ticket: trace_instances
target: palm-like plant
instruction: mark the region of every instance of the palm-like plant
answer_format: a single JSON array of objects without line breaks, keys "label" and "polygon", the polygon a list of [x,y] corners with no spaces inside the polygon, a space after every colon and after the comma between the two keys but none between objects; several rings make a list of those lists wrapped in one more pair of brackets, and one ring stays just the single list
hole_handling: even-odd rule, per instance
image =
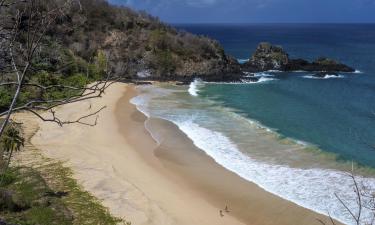
[{"label": "palm-like plant", "polygon": [[8,168],[10,164],[12,156],[14,151],[20,151],[21,149],[24,145],[25,140],[22,136],[20,130],[13,125],[10,125],[6,131],[5,131],[4,135],[1,140],[1,144],[3,149],[3,152],[9,154],[6,166],[4,170],[6,171]]}]

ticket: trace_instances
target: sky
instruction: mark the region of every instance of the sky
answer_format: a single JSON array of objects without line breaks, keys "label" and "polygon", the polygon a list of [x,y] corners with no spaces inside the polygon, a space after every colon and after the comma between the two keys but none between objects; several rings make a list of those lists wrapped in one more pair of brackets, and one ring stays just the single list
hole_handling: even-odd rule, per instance
[{"label": "sky", "polygon": [[375,23],[375,0],[109,0],[111,3],[128,6],[140,10],[144,10],[166,22],[173,23]]}]

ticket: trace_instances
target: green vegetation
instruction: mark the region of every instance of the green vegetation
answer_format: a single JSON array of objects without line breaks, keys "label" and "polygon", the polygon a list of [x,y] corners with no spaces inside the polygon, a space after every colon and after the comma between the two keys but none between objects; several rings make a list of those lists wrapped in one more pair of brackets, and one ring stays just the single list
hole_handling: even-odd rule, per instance
[{"label": "green vegetation", "polygon": [[[69,1],[66,8],[57,11],[56,17],[50,15],[47,11],[65,2],[64,0],[37,0],[33,1],[18,1],[0,9],[0,30],[16,27],[13,38],[2,36],[0,42],[0,113],[6,113],[15,95],[15,108],[28,110],[35,113],[43,106],[50,106],[57,102],[63,102],[83,94],[85,86],[99,80],[103,80],[108,74],[128,79],[136,78],[137,72],[147,70],[151,75],[150,79],[175,79],[198,75],[209,75],[226,71],[229,60],[218,42],[202,36],[197,36],[177,30],[160,22],[158,18],[123,7],[112,6],[104,0],[91,0]],[[0,140],[2,155],[8,158],[1,158],[0,193],[0,219],[10,223],[25,225],[74,224],[80,225],[89,224],[116,224],[123,221],[110,215],[107,209],[102,206],[99,201],[80,187],[72,177],[72,173],[60,163],[45,158],[34,149],[33,165],[25,167],[9,167],[9,160],[15,151],[19,151],[25,142],[19,129],[11,124]],[[31,150],[30,143],[26,143],[26,150]],[[20,92],[15,91],[20,86]]]},{"label": "green vegetation", "polygon": [[[105,1],[101,0],[94,1],[90,0],[81,0],[82,12],[74,6],[67,14],[67,18],[52,29],[51,33],[75,54],[85,60],[89,62],[95,52],[102,50],[111,56],[109,64],[115,74],[125,77],[135,78],[137,72],[145,69],[149,70],[154,77],[159,78],[168,77],[172,74],[176,76],[189,76],[195,74],[195,71],[183,71],[184,65],[193,63],[201,65],[200,71],[207,70],[207,74],[213,73],[210,69],[203,65],[204,62],[210,61],[216,69],[226,69],[227,59],[223,49],[218,42],[206,37],[193,35],[189,33],[177,30],[169,26],[164,24],[157,18],[153,17],[142,11],[138,12],[126,7],[117,7],[110,5]],[[165,57],[159,60],[159,56]],[[169,66],[165,66],[168,61]],[[126,66],[122,65],[126,62]]]},{"label": "green vegetation", "polygon": [[[7,161],[5,167],[2,162],[1,164],[1,172],[6,171],[9,167],[12,156],[15,151],[20,151],[21,149],[24,145],[25,140],[22,136],[19,126],[18,126],[11,124],[11,125],[7,127],[0,141],[1,147],[1,157],[5,156],[4,155],[4,153],[8,155]],[[1,158],[1,162],[5,161]],[[1,178],[0,181],[1,183]]]},{"label": "green vegetation", "polygon": [[[29,83],[35,83],[43,86],[62,85],[80,88],[84,87],[97,80],[105,78],[106,72],[107,59],[102,51],[98,51],[92,63],[86,61],[80,57],[74,55],[72,51],[66,49],[62,51],[62,61],[57,63],[56,67],[46,66],[47,65],[37,62],[43,60],[41,58],[37,58],[35,64],[35,72],[31,76]],[[80,91],[58,87],[44,90],[30,86],[24,86],[17,102],[17,106],[21,106],[31,99],[45,100],[58,99],[62,99],[82,94],[82,91]],[[0,86],[0,110],[5,111],[10,104],[14,93],[14,87],[10,86]]]},{"label": "green vegetation", "polygon": [[[59,163],[48,163],[37,170],[32,168],[24,167],[12,168],[2,175],[0,186],[0,217],[9,223],[24,225],[32,225],[36,224],[47,225],[53,224],[64,225],[75,224],[79,225],[88,224],[119,224],[122,220],[111,216],[106,208],[105,208],[90,194],[82,189],[71,176],[71,171],[63,166]],[[44,173],[48,173],[48,181],[43,177]],[[53,188],[47,184],[53,182]],[[40,170],[43,170],[41,174]]]},{"label": "green vegetation", "polygon": [[[37,128],[32,128],[31,132],[24,133],[21,125],[11,122],[0,140],[0,148],[1,152],[0,165],[0,221],[5,221],[10,224],[25,225],[98,225],[130,224],[119,218],[113,217],[105,207],[93,196],[82,188],[73,177],[72,171],[68,168],[63,166],[61,162],[44,157],[40,151],[33,146],[30,142],[31,137],[36,132]],[[18,151],[22,151],[22,157],[20,157],[9,166],[9,160],[12,153]]]},{"label": "green vegetation", "polygon": [[28,154],[32,154],[32,161],[27,162],[32,166],[22,167],[12,167],[0,176],[0,218],[12,224],[29,225],[50,225],[54,224],[59,225],[94,225],[101,224],[105,225],[118,224],[129,224],[121,219],[111,216],[107,209],[101,205],[99,201],[88,192],[83,190],[81,186],[77,184],[76,180],[72,178],[72,173],[70,169],[63,166],[62,163],[44,157],[35,149],[29,144],[27,148]]}]

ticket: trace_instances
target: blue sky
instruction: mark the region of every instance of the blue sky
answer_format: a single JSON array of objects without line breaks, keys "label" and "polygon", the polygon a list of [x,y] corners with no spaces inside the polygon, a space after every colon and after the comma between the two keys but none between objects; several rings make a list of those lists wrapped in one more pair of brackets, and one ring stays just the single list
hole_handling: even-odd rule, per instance
[{"label": "blue sky", "polygon": [[311,23],[342,23],[375,22],[375,0],[108,0],[112,3],[125,5],[133,8],[145,10],[153,15],[158,17],[167,22],[174,23],[268,23],[287,22],[294,23],[298,22]]}]

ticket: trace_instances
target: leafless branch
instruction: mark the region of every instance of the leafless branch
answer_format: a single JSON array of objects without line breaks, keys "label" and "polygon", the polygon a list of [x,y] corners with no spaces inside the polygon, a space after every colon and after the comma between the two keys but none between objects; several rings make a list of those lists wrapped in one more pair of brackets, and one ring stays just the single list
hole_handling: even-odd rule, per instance
[{"label": "leafless branch", "polygon": [[[102,110],[106,108],[106,106],[103,106],[98,110],[92,113],[82,116],[77,119],[73,120],[62,120],[56,116],[56,114],[54,110],[50,110],[50,112],[52,116],[52,118],[47,118],[43,116],[38,112],[31,109],[25,109],[28,111],[32,113],[45,122],[52,122],[56,123],[60,126],[76,123],[88,126],[95,126],[97,125],[98,115]],[[82,120],[86,119],[93,116],[96,116],[95,119],[94,123],[84,122]]]},{"label": "leafless branch", "polygon": [[[8,109],[0,114],[4,119],[0,128],[0,138],[9,123],[10,119],[12,113],[23,110],[28,111],[38,117],[43,121],[56,123],[60,126],[74,123],[91,126],[97,125],[98,114],[106,107],[104,106],[94,112],[83,115],[77,119],[65,120],[59,118],[55,112],[55,107],[100,97],[104,94],[105,90],[117,80],[113,79],[108,68],[104,72],[108,75],[105,79],[83,87],[71,85],[58,84],[52,85],[44,85],[33,81],[32,76],[37,73],[38,68],[33,68],[33,63],[44,45],[46,36],[49,31],[58,18],[63,18],[66,12],[74,1],[82,11],[82,7],[80,0],[48,1],[41,8],[39,0],[0,0],[0,65],[1,63],[0,73],[2,77],[0,84],[0,88],[6,88],[12,95],[12,99]],[[41,97],[27,100],[22,106],[18,101],[20,94],[28,88],[37,89]],[[48,93],[55,90],[63,90],[70,91],[67,97],[56,98],[52,97],[44,97],[43,93]],[[47,116],[43,112],[50,112],[51,116]],[[96,118],[91,122],[90,118]],[[3,79],[6,73],[7,78]]]}]

